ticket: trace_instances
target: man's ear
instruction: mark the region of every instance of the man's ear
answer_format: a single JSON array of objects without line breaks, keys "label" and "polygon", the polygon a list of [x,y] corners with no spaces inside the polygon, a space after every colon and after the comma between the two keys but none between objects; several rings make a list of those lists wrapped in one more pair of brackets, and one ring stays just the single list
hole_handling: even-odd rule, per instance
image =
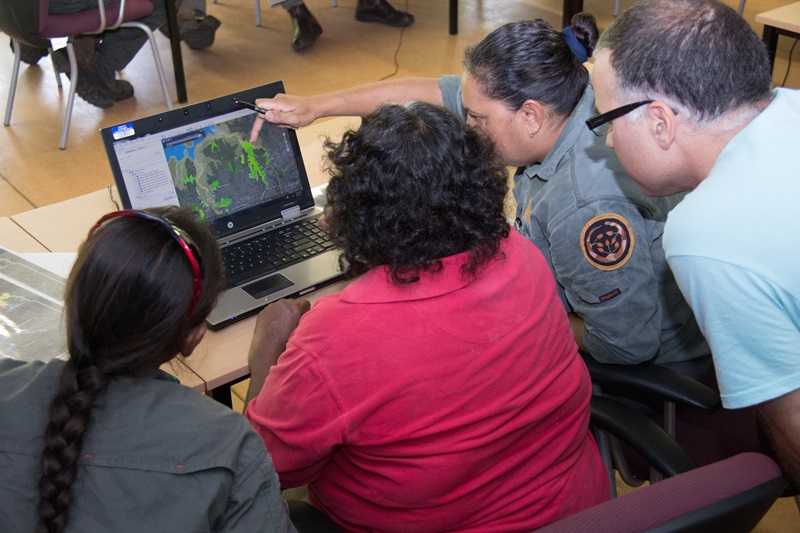
[{"label": "man's ear", "polygon": [[535,100],[529,99],[524,102],[520,108],[519,113],[521,113],[523,118],[526,123],[529,137],[534,137],[541,129],[544,123],[544,108],[541,103]]},{"label": "man's ear", "polygon": [[191,330],[182,343],[181,354],[185,357],[189,357],[202,340],[207,330],[207,324],[204,320],[200,325]]},{"label": "man's ear", "polygon": [[653,137],[659,146],[664,150],[668,150],[674,141],[677,131],[677,116],[673,111],[670,106],[663,102],[657,100],[648,105],[647,111],[647,117],[650,123],[650,130]]}]

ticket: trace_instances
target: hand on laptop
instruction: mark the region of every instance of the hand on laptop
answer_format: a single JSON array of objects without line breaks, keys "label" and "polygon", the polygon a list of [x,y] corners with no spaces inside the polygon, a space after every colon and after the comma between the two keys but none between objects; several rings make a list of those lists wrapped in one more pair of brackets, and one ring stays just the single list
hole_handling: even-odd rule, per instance
[{"label": "hand on laptop", "polygon": [[317,223],[320,229],[328,233],[330,232],[330,226],[329,221],[330,213],[330,209],[328,205],[325,205],[323,209],[322,215],[318,218]]},{"label": "hand on laptop", "polygon": [[282,94],[278,94],[273,98],[257,99],[255,103],[267,113],[257,115],[256,120],[251,131],[250,141],[254,143],[265,121],[280,127],[296,129],[309,124],[319,118],[312,110],[312,106],[309,104],[313,97],[305,97]]}]

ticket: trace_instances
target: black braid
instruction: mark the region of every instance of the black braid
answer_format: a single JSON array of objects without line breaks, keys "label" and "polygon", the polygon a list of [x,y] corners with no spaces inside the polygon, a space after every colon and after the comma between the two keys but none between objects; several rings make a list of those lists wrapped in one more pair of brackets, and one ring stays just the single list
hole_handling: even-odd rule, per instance
[{"label": "black braid", "polygon": [[95,365],[77,370],[71,358],[63,367],[60,377],[59,390],[51,404],[50,411],[50,420],[45,431],[45,447],[41,456],[42,474],[39,481],[40,499],[38,510],[39,517],[36,532],[62,532],[65,527],[72,498],[72,486],[76,478],[78,461],[80,457],[85,435],[91,424],[91,411],[97,399],[108,383],[108,379]]},{"label": "black braid", "polygon": [[177,244],[172,234],[150,218],[124,215],[109,220],[97,227],[81,247],[68,280],[65,301],[66,330],[69,359],[62,368],[56,393],[51,403],[40,462],[37,532],[62,532],[68,524],[74,484],[80,470],[79,465],[86,436],[91,429],[93,412],[114,376],[135,375],[157,368],[180,353],[189,332],[203,322],[213,306],[222,283],[222,269],[217,245],[211,232],[199,222],[191,211],[172,208],[150,210],[150,215],[164,217],[187,233],[196,246],[195,257],[202,266],[202,289],[193,313],[187,317],[187,304],[193,292],[193,273],[183,248]]}]

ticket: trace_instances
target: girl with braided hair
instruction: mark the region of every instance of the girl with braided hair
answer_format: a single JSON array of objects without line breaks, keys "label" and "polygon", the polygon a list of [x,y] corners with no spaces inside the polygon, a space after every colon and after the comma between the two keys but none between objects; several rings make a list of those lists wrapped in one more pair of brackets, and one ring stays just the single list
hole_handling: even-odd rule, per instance
[{"label": "girl with braided hair", "polygon": [[72,531],[221,531],[228,530],[293,531],[272,464],[263,443],[242,416],[189,388],[175,384],[176,379],[158,368],[181,354],[189,357],[206,332],[205,318],[211,311],[223,282],[218,248],[212,234],[189,211],[171,208],[148,211],[119,211],[102,217],[82,245],[67,283],[65,306],[68,359],[32,363],[0,358],[0,530],[49,532]]}]

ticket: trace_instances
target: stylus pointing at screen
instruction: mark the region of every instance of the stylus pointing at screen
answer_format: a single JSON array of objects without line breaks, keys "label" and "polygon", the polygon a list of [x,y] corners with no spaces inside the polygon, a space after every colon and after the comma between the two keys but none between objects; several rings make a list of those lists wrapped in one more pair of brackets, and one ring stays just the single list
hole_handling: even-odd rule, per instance
[{"label": "stylus pointing at screen", "polygon": [[239,105],[257,112],[263,114],[268,111],[252,103],[235,99],[234,98],[234,102]]}]

